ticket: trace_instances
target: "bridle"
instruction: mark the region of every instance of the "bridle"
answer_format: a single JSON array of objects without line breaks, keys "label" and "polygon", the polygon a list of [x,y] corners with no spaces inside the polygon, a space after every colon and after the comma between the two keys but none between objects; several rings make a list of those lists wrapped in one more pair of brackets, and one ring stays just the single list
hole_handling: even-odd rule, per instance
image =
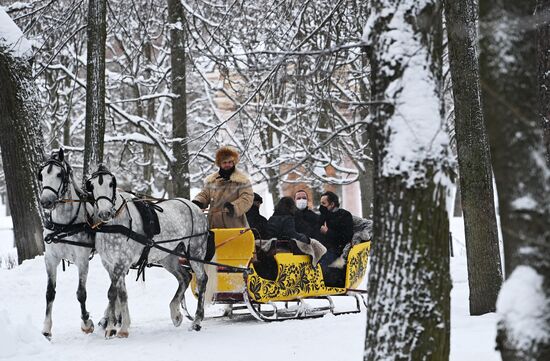
[{"label": "bridle", "polygon": [[[87,192],[91,194],[93,198],[93,201],[96,205],[99,200],[104,199],[110,202],[114,207],[116,200],[116,189],[117,185],[116,178],[109,170],[100,168],[98,171],[94,172],[91,176],[87,181],[85,187]],[[99,178],[99,184],[101,185],[103,182],[103,176],[107,175],[111,177],[111,182],[109,185],[112,189],[112,197],[110,198],[106,196],[100,196],[95,198],[93,194],[93,185],[91,182],[92,179]]]},{"label": "bridle", "polygon": [[45,167],[49,167],[48,170],[48,174],[54,165],[61,169],[61,175],[60,173],[61,182],[57,190],[47,185],[42,187],[44,191],[45,190],[49,190],[55,194],[58,201],[66,192],[70,181],[70,176],[72,173],[72,169],[68,163],[59,160],[54,158],[51,158],[45,162],[45,163],[40,169],[38,173],[38,181],[43,182],[42,172]]}]

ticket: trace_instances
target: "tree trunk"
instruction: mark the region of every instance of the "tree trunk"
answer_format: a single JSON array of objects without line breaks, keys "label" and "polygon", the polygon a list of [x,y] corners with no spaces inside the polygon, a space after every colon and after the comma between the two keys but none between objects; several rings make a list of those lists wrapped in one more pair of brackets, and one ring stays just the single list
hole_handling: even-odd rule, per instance
[{"label": "tree trunk", "polygon": [[173,125],[172,136],[178,140],[174,142],[173,150],[176,160],[175,164],[171,164],[171,171],[173,187],[173,196],[177,197],[190,198],[190,189],[189,158],[187,142],[187,118],[186,85],[185,30],[183,8],[179,0],[167,0],[168,6],[168,15],[170,27],[171,65],[172,92],[179,97],[172,99],[172,123]]},{"label": "tree trunk", "polygon": [[[550,341],[548,337],[550,325],[550,241],[547,234],[540,234],[538,238],[522,246],[516,256],[518,265],[505,283],[499,297],[498,306],[499,318],[497,329],[497,346],[504,361],[528,360],[539,361],[550,359]],[[538,66],[540,123],[543,130],[547,165],[550,164],[549,140],[550,90],[549,72],[550,68],[550,24],[550,0],[538,0],[535,13],[537,24],[537,50]],[[516,321],[521,316],[521,325]],[[525,299],[529,301],[526,305]]]},{"label": "tree trunk", "polygon": [[441,96],[442,3],[437,1],[372,0],[372,11],[365,34],[371,67],[371,90],[372,102],[369,128],[374,162],[374,240],[370,261],[369,287],[365,350],[365,360],[448,360],[450,347],[450,325],[449,224],[445,201],[450,172],[450,152],[448,135],[442,127]]},{"label": "tree trunk", "polygon": [[106,31],[106,0],[89,0],[88,13],[87,36],[87,74],[85,139],[83,173],[83,183],[85,183],[88,177],[97,167],[103,161],[104,147],[105,119],[105,53]]},{"label": "tree trunk", "polygon": [[[497,343],[504,361],[517,360],[549,360],[548,329],[549,325],[548,280],[548,251],[550,223],[548,208],[550,203],[549,174],[539,117],[537,115],[537,63],[535,35],[536,27],[524,25],[535,23],[532,16],[536,1],[524,1],[502,0],[498,2],[483,0],[480,4],[480,21],[482,33],[480,62],[482,81],[484,116],[487,122],[495,176],[499,198],[499,205],[504,245],[506,274],[508,278],[500,292],[497,304],[498,322]],[[517,322],[518,316],[522,322]]]},{"label": "tree trunk", "polygon": [[535,7],[534,1],[503,0],[498,2],[482,0],[480,4],[481,47],[480,62],[483,114],[488,130],[494,174],[499,197],[499,208],[504,246],[505,274],[510,275],[516,265],[518,248],[550,231],[550,219],[546,207],[550,204],[549,173],[545,160],[545,151],[542,139],[542,133],[537,115],[536,73],[535,28],[524,25],[533,21],[532,14]]},{"label": "tree trunk", "polygon": [[460,180],[461,199],[464,215],[465,233],[468,271],[470,315],[480,315],[495,311],[497,298],[502,282],[502,273],[492,180],[492,172],[488,141],[482,113],[477,50],[477,2],[473,0],[456,1],[445,0],[445,14],[447,26],[450,67],[453,89],[456,139],[457,145]]},{"label": "tree trunk", "polygon": [[550,167],[550,0],[538,0],[535,13],[537,22],[537,44],[538,48],[537,55],[538,62],[539,96],[539,104],[540,118],[544,134],[544,142],[546,150],[546,161]]},{"label": "tree trunk", "polygon": [[[7,191],[7,195],[13,223],[15,243],[17,250],[19,263],[43,253],[44,249],[42,235],[41,208],[39,204],[40,187],[36,175],[44,158],[43,150],[39,104],[29,59],[24,56],[12,54],[9,49],[0,42],[0,82],[2,86],[0,90],[0,147]],[[2,20],[10,18],[0,9]]]}]

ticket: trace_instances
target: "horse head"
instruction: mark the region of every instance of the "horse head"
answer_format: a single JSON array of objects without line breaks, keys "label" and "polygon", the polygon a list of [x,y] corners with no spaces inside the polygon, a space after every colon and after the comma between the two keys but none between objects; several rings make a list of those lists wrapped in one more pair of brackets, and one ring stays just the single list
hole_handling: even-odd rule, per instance
[{"label": "horse head", "polygon": [[72,169],[69,164],[65,161],[63,148],[58,151],[54,151],[42,166],[38,174],[38,179],[42,184],[42,189],[40,199],[41,206],[46,209],[53,209],[60,199],[63,197],[67,190],[70,182],[70,177],[72,173]]},{"label": "horse head", "polygon": [[117,183],[116,178],[105,166],[101,164],[96,172],[95,171],[87,181],[85,188],[91,194],[94,201],[94,214],[103,222],[109,222],[114,216],[116,212],[115,208],[116,198],[116,189]]}]

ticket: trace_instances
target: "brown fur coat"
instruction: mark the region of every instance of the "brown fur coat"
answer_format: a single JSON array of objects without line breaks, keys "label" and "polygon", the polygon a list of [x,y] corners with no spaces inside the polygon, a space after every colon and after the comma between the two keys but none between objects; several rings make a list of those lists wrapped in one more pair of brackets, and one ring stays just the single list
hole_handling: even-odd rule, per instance
[{"label": "brown fur coat", "polygon": [[[228,182],[220,177],[218,171],[206,177],[204,186],[202,190],[194,199],[199,202],[205,207],[210,206],[208,217],[210,228],[248,228],[248,223],[246,217],[246,213],[250,208],[253,202],[253,191],[249,177],[245,173],[235,169]],[[226,202],[230,202],[234,207],[234,215],[231,217],[223,207]]]}]

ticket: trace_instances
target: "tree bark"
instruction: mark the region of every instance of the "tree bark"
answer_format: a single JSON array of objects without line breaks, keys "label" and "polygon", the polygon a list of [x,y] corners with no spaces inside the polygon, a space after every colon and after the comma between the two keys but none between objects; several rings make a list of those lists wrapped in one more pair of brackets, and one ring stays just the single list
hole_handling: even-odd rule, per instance
[{"label": "tree bark", "polygon": [[482,112],[477,49],[478,34],[477,29],[477,2],[473,0],[456,1],[445,0],[445,14],[448,36],[449,56],[453,90],[456,139],[457,145],[460,180],[461,199],[464,216],[469,288],[470,292],[469,303],[471,315],[480,315],[495,311],[497,298],[502,282],[502,275],[497,224],[496,219],[491,164],[488,141]]},{"label": "tree bark", "polygon": [[532,13],[535,6],[534,1],[525,1],[503,0],[498,2],[482,0],[480,4],[481,47],[480,62],[483,114],[488,130],[493,168],[499,199],[500,222],[503,236],[505,272],[506,276],[510,275],[517,264],[515,255],[521,246],[550,232],[550,218],[547,207],[550,202],[549,172],[545,160],[545,152],[540,125],[537,114],[536,55],[535,28],[526,25],[533,21]]},{"label": "tree bark", "polygon": [[32,75],[31,66],[29,59],[16,57],[0,45],[0,82],[2,86],[0,90],[0,147],[7,191],[7,195],[13,223],[15,243],[17,250],[19,263],[27,259],[31,259],[43,253],[44,249],[42,234],[41,208],[39,204],[40,188],[36,175],[44,158],[43,150],[40,115],[36,89]]},{"label": "tree bark", "polygon": [[106,0],[89,0],[88,13],[87,36],[87,76],[86,99],[85,142],[84,153],[83,176],[83,182],[84,184],[89,176],[103,160],[104,150],[105,116],[105,54],[106,32]]},{"label": "tree bark", "polygon": [[[374,162],[374,240],[370,263],[365,353],[365,361],[384,360],[448,360],[450,348],[450,324],[449,225],[445,201],[450,174],[449,138],[442,126],[441,98],[442,60],[442,3],[438,1],[424,1],[372,0],[372,13],[365,31],[371,67],[370,80],[372,102],[369,128]],[[411,128],[415,130],[415,140],[410,139]],[[420,114],[415,111],[419,105],[424,109]]]},{"label": "tree bark", "polygon": [[535,14],[537,22],[537,45],[538,49],[537,54],[538,63],[539,95],[539,103],[540,119],[544,135],[544,142],[546,150],[546,161],[550,167],[550,0],[538,0],[537,2]]},{"label": "tree bark", "polygon": [[186,82],[185,33],[183,7],[179,0],[167,0],[168,6],[168,15],[170,27],[171,65],[172,92],[179,97],[172,99],[172,121],[173,123],[172,136],[179,140],[174,142],[173,150],[176,160],[175,164],[171,164],[171,171],[173,187],[173,196],[177,197],[190,198],[189,156],[187,142],[187,114],[186,91]]}]

